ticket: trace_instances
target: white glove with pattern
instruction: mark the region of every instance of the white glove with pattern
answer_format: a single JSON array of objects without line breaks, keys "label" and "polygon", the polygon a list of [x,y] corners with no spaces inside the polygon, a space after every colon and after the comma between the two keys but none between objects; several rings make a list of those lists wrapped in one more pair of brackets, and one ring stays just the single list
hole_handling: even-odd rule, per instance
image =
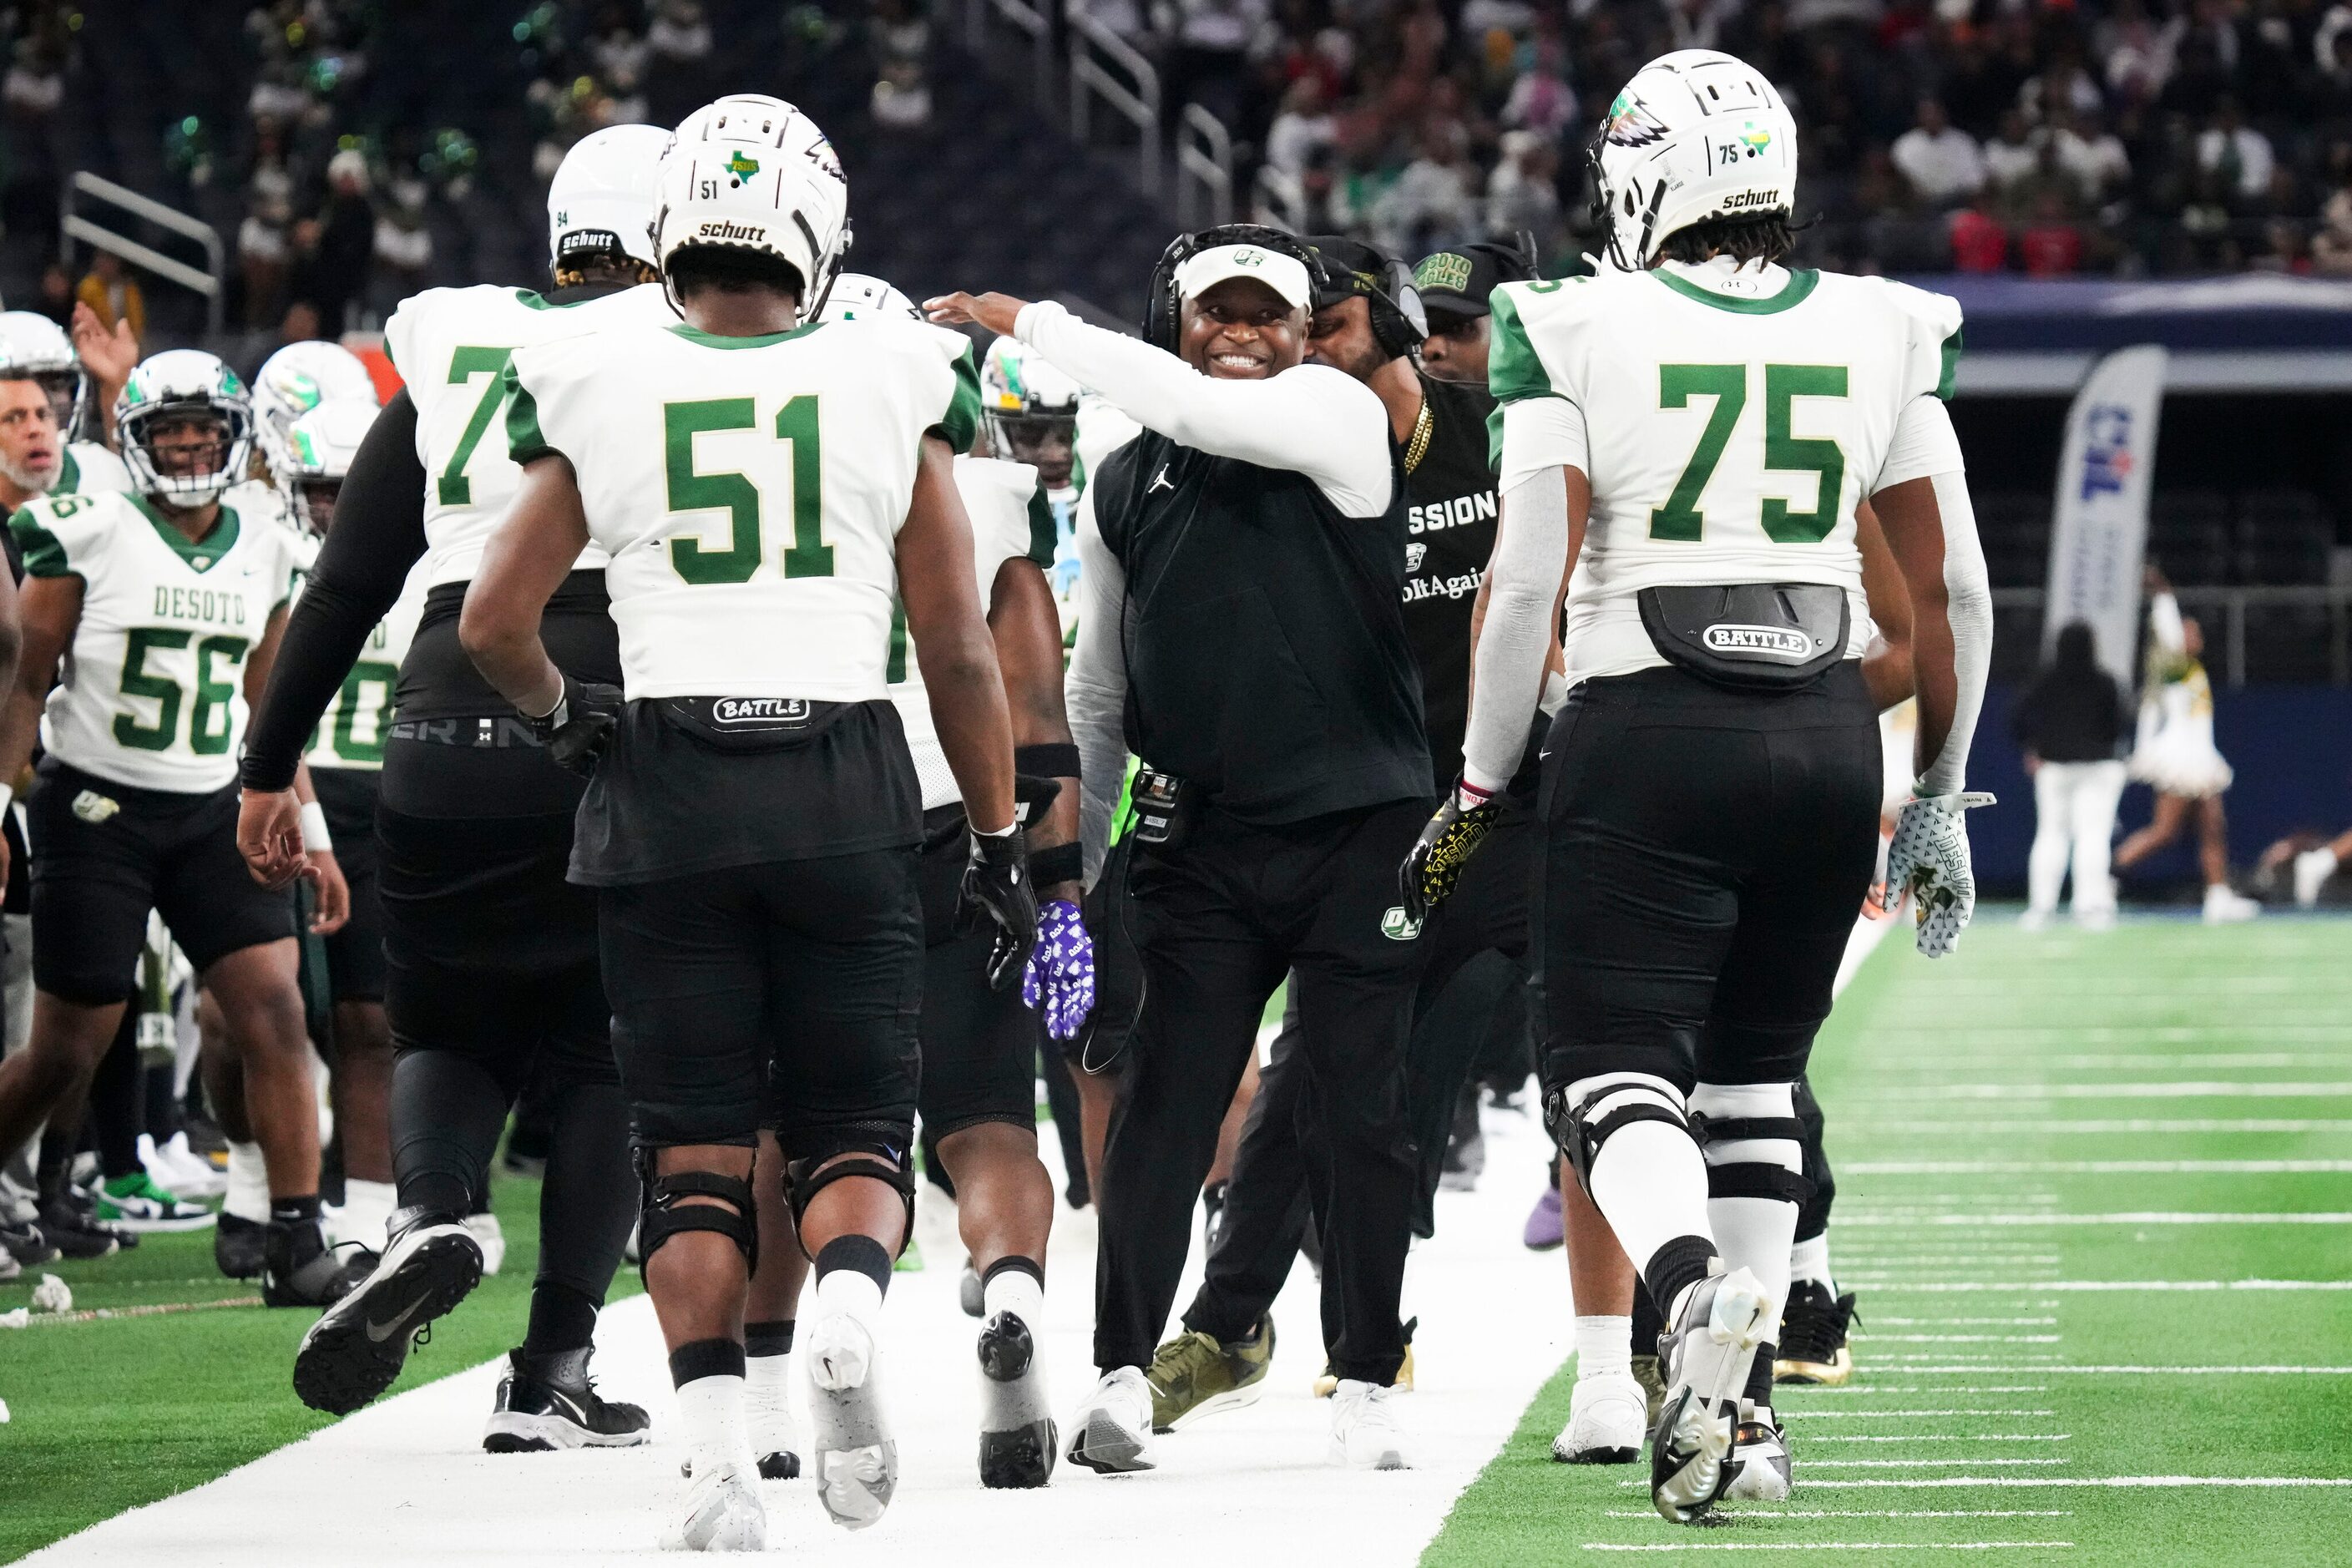
[{"label": "white glove with pattern", "polygon": [[1888,854],[1885,895],[1890,907],[1906,889],[1912,894],[1917,923],[1916,950],[1924,956],[1938,959],[1954,952],[1959,933],[1971,921],[1976,894],[1964,814],[1969,808],[1994,804],[1995,796],[1981,791],[1912,799],[1902,807]]}]

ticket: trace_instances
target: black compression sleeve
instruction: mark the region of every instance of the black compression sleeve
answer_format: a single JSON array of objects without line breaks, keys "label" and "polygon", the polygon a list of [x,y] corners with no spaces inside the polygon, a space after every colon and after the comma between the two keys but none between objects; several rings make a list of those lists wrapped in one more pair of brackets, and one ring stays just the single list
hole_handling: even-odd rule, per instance
[{"label": "black compression sleeve", "polygon": [[252,722],[240,773],[245,788],[266,792],[289,788],[311,734],[380,620],[396,601],[410,570],[425,553],[424,494],[425,477],[415,449],[416,410],[404,388],[386,405],[356,454],[337,502],[332,527],[289,621],[260,710]]}]

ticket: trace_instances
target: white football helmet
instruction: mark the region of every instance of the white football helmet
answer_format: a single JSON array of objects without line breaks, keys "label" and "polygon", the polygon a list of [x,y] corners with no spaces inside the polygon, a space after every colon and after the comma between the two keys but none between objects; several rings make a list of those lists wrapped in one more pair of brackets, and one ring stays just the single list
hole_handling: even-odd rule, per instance
[{"label": "white football helmet", "polygon": [[31,379],[39,383],[48,394],[60,430],[69,437],[87,402],[89,383],[68,333],[54,321],[32,311],[14,310],[0,313],[0,379]]},{"label": "white football helmet", "polygon": [[580,140],[565,155],[551,184],[548,198],[551,266],[562,264],[568,253],[618,249],[650,267],[657,264],[652,234],[656,198],[656,182],[671,133],[651,125],[628,124],[605,127]]},{"label": "white football helmet", "polygon": [[844,271],[837,274],[818,320],[827,322],[898,315],[922,321],[921,311],[907,295],[887,281],[869,275]]},{"label": "white football helmet", "polygon": [[1791,212],[1798,169],[1795,123],[1780,95],[1764,74],[1729,54],[1690,48],[1658,57],[1637,72],[1612,103],[1591,153],[1596,201],[1605,211],[1608,258],[1622,270],[1643,270],[1665,238],[1684,227],[1715,219]]},{"label": "white football helmet", "polygon": [[792,266],[802,279],[801,318],[817,318],[849,245],[845,174],[825,134],[797,107],[771,96],[739,94],[719,99],[683,121],[665,153],[657,184],[654,246],[671,304],[678,303],[669,275],[673,257],[681,249],[705,246],[732,247],[773,257]]},{"label": "white football helmet", "polygon": [[[139,492],[184,510],[214,501],[245,477],[253,444],[254,416],[250,393],[236,374],[215,354],[184,348],[154,354],[132,370],[116,401],[115,415],[122,458]],[[220,426],[220,459],[205,473],[167,474],[150,446],[160,427],[185,420],[212,420]]]},{"label": "white football helmet", "polygon": [[352,461],[380,411],[373,398],[332,397],[296,417],[281,439],[266,449],[272,479],[297,521],[311,533],[323,536],[330,526],[332,507]]},{"label": "white football helmet", "polygon": [[1058,421],[1074,429],[1083,392],[1079,384],[1031,348],[1008,335],[996,338],[990,345],[981,365],[982,403],[992,456],[1023,462],[1034,461],[1028,450],[1015,448],[1014,439],[1017,433],[1027,448],[1040,422]]},{"label": "white football helmet", "polygon": [[258,371],[253,391],[257,445],[274,474],[280,461],[282,446],[291,426],[303,416],[329,400],[364,401],[372,406],[379,405],[373,379],[360,358],[337,343],[319,339],[290,343],[270,355]]}]

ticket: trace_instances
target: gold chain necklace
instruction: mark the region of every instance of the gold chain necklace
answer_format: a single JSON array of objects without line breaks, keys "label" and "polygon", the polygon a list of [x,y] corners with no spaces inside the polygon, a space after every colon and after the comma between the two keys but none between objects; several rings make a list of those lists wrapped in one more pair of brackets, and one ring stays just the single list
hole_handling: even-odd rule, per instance
[{"label": "gold chain necklace", "polygon": [[1430,404],[1425,396],[1410,438],[1404,460],[1404,470],[1409,476],[1415,470],[1425,456],[1433,434],[1433,418]]}]

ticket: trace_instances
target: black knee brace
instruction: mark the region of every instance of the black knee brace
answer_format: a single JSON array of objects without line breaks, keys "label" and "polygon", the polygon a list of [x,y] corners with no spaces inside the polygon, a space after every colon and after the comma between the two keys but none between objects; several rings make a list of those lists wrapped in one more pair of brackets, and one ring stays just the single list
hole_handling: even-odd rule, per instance
[{"label": "black knee brace", "polygon": [[[1666,1100],[1662,1090],[1647,1084],[1618,1082],[1595,1089],[1572,1107],[1567,1103],[1565,1089],[1552,1090],[1545,1099],[1545,1124],[1560,1151],[1569,1160],[1581,1185],[1591,1196],[1591,1169],[1604,1141],[1624,1127],[1638,1121],[1660,1121],[1691,1131],[1690,1119]],[[1595,1114],[1603,1101],[1630,1092],[1635,1097]]]},{"label": "black knee brace", "polygon": [[898,1192],[905,1208],[906,1223],[899,1253],[912,1236],[916,1184],[907,1145],[870,1135],[871,1129],[848,1128],[837,1134],[824,1134],[814,1152],[786,1164],[785,1190],[797,1231],[814,1197],[835,1182],[854,1176],[882,1180]]},{"label": "black knee brace", "polygon": [[[657,1249],[674,1236],[689,1231],[710,1231],[728,1237],[745,1257],[747,1270],[756,1270],[759,1252],[755,1199],[750,1181],[704,1170],[656,1173],[655,1149],[641,1146],[635,1152],[641,1193],[638,1250],[641,1276]],[[717,1203],[679,1203],[688,1196],[717,1199]]]},{"label": "black knee brace", "polygon": [[[1709,1198],[1742,1197],[1782,1200],[1801,1205],[1811,1198],[1813,1184],[1806,1176],[1777,1163],[1762,1162],[1717,1163],[1711,1156],[1707,1163]],[[1727,1143],[1750,1140],[1804,1141],[1804,1124],[1794,1117],[1711,1117],[1694,1111],[1689,1117],[1690,1129],[1705,1152],[1710,1143]]]}]

